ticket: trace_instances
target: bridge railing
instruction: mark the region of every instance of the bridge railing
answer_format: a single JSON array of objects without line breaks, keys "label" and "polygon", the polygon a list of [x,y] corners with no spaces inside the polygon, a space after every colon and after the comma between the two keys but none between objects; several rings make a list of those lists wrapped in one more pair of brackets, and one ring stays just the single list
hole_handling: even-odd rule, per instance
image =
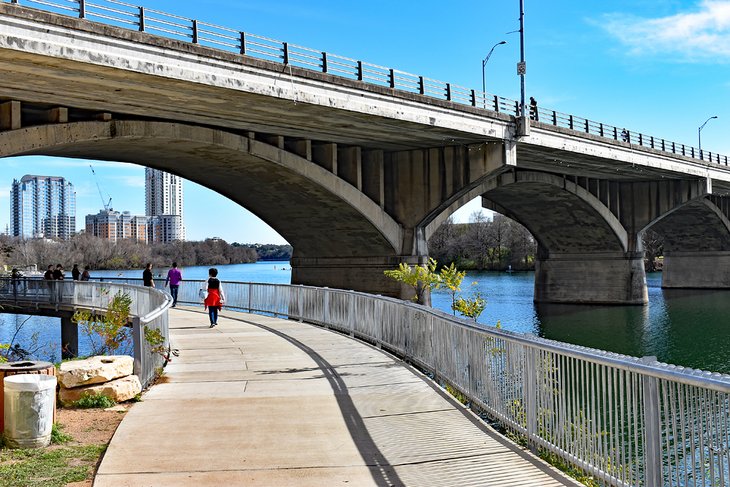
[{"label": "bridge railing", "polygon": [[145,387],[154,378],[156,371],[164,362],[161,355],[152,351],[150,345],[144,338],[144,329],[157,330],[165,337],[165,348],[169,347],[169,324],[167,311],[172,301],[169,295],[159,290],[121,283],[102,282],[50,281],[39,279],[22,279],[0,278],[0,313],[3,307],[7,312],[13,307],[21,309],[32,308],[50,310],[69,310],[84,309],[101,312],[106,310],[114,296],[118,293],[128,294],[131,299],[130,314],[132,318],[132,335],[134,350],[134,372]]},{"label": "bridge railing", "polygon": [[[74,16],[115,26],[136,30],[209,47],[330,74],[345,78],[470,106],[518,117],[523,111],[518,101],[386,67],[285,42],[226,27],[115,0],[0,0],[7,3],[29,6],[56,13]],[[525,107],[533,119],[546,124],[646,148],[727,166],[728,156],[719,154],[619,127],[540,107],[536,109]]]}]

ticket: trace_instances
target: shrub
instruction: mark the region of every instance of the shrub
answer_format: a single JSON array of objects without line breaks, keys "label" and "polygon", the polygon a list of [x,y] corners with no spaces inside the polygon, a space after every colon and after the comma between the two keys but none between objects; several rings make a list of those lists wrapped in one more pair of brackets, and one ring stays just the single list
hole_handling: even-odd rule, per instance
[{"label": "shrub", "polygon": [[100,394],[85,393],[79,400],[75,401],[72,405],[73,407],[85,409],[94,408],[107,408],[112,407],[116,405],[115,401],[108,397]]}]

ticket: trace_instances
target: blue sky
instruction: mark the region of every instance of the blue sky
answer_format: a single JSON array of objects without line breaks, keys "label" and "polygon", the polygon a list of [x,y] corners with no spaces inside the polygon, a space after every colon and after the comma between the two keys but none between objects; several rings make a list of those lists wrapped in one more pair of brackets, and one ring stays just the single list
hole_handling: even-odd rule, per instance
[{"label": "blue sky", "polygon": [[[687,144],[697,146],[697,129],[709,116],[718,115],[702,131],[702,148],[730,155],[730,95],[730,1],[620,0],[604,2],[565,0],[525,0],[526,80],[527,96],[534,96],[541,106]],[[487,91],[516,100],[519,96],[519,81],[515,65],[519,58],[519,35],[510,31],[518,30],[518,1],[372,1],[365,2],[270,0],[208,0],[202,9],[199,1],[136,1],[144,6],[241,30],[480,90],[482,80],[481,61],[493,45],[503,40],[508,43],[496,48],[487,66]],[[207,189],[187,181],[185,188],[185,218],[189,240],[215,236],[239,242],[284,243],[279,235],[247,211]],[[87,161],[29,157],[4,160],[0,177],[0,228],[4,230],[9,218],[8,198],[11,181],[28,173],[67,177],[77,188],[79,228],[86,213],[97,213],[102,204]],[[97,162],[93,163],[104,193],[111,195],[115,209],[144,213],[144,169],[134,165]],[[479,204],[471,204],[459,212],[457,220],[466,221]],[[206,211],[213,205],[217,212]]]}]

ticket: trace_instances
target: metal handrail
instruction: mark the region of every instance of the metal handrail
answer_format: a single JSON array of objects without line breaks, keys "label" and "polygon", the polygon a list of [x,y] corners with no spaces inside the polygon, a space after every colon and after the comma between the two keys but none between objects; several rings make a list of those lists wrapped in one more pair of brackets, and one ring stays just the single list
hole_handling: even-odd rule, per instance
[{"label": "metal handrail", "polygon": [[[464,105],[518,117],[523,113],[518,101],[370,63],[365,62],[233,29],[131,4],[117,0],[96,0],[92,3],[85,0],[0,0],[5,3],[20,5],[32,5],[47,11],[64,15],[73,12],[81,18],[104,19],[107,24],[121,26],[134,25],[139,31],[166,34],[171,38],[179,39],[212,48],[278,62],[353,80],[453,102],[458,105]],[[540,123],[627,144],[715,164],[728,166],[728,156],[719,154],[611,125],[539,107],[531,118]],[[125,18],[119,18],[102,13],[110,11]]]},{"label": "metal handrail", "polygon": [[[637,358],[474,324],[440,311],[391,298],[351,291],[282,284],[266,284],[223,281],[227,308],[299,320],[331,328],[381,346],[426,370],[439,380],[448,383],[505,428],[525,438],[531,447],[549,451],[611,486],[730,486],[730,376],[660,363],[653,358]],[[184,280],[179,287],[178,303],[201,305],[198,293],[205,281]],[[107,282],[142,283],[139,278],[100,278]]]},{"label": "metal handrail", "polygon": [[145,388],[155,376],[157,368],[161,367],[164,360],[160,354],[152,351],[150,346],[144,339],[144,328],[159,330],[165,338],[165,347],[169,346],[168,310],[172,303],[172,297],[164,291],[127,283],[92,281],[88,282],[74,281],[51,281],[35,278],[0,278],[0,304],[18,306],[22,305],[49,310],[72,309],[90,309],[94,311],[106,310],[111,298],[119,292],[127,294],[132,298],[130,313],[132,318],[132,336],[134,347],[134,372],[138,377]]}]

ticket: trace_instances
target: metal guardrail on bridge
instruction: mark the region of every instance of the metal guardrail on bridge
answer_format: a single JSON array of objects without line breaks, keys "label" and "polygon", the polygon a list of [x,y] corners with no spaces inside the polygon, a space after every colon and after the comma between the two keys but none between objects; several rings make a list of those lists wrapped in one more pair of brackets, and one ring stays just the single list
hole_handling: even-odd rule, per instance
[{"label": "metal guardrail on bridge", "polygon": [[[523,112],[518,101],[390,68],[249,33],[210,23],[114,0],[0,0],[5,3],[27,5],[47,11],[148,33],[293,66],[394,89],[422,95],[518,117]],[[532,118],[542,123],[608,139],[727,166],[728,156],[719,154],[611,125],[541,107],[529,114]]]},{"label": "metal guardrail on bridge", "polygon": [[[350,291],[289,285],[223,282],[227,308],[286,317],[332,328],[386,348],[460,390],[471,402],[508,430],[525,439],[531,447],[552,453],[591,474],[607,485],[653,487],[730,486],[730,376],[655,362],[652,358],[631,357],[476,325],[437,310],[394,299]],[[204,285],[202,281],[183,281],[179,291],[179,303],[201,304],[197,291]],[[138,279],[124,279],[135,284]]]},{"label": "metal guardrail on bridge", "polygon": [[130,314],[132,318],[132,337],[134,349],[134,371],[145,388],[155,376],[157,368],[163,366],[163,359],[161,355],[152,351],[150,345],[144,338],[144,328],[159,330],[165,338],[165,348],[169,346],[168,335],[168,309],[172,302],[170,295],[155,289],[121,283],[102,282],[50,281],[38,279],[22,279],[0,278],[0,304],[7,308],[14,305],[19,308],[43,308],[47,310],[60,309],[84,309],[102,312],[106,310],[112,298],[119,292],[127,294],[131,297]]}]

